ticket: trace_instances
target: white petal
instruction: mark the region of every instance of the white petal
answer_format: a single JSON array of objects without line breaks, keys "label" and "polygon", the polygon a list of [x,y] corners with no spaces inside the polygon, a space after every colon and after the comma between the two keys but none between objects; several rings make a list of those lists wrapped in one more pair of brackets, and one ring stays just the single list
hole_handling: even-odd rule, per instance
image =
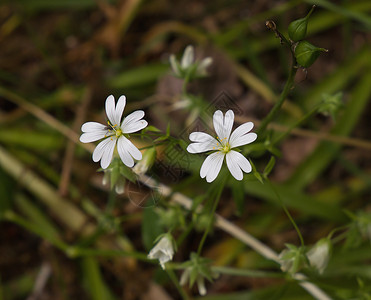
[{"label": "white petal", "polygon": [[223,137],[221,138],[225,138],[228,140],[230,136],[234,121],[234,113],[232,110],[228,110],[225,115],[224,119],[223,130],[224,128]]},{"label": "white petal", "polygon": [[124,128],[123,129],[123,133],[127,133],[127,134],[131,133],[136,132],[143,129],[143,128],[147,127],[148,123],[148,122],[144,120],[140,120],[138,121],[130,124]]},{"label": "white petal", "polygon": [[109,95],[106,100],[105,105],[106,114],[108,118],[112,125],[117,125],[115,122],[116,109],[115,108],[115,100],[113,95]]},{"label": "white petal", "polygon": [[140,110],[139,110],[132,112],[132,113],[125,117],[121,125],[121,128],[125,129],[126,127],[131,125],[132,124],[137,122],[144,117],[145,114],[144,111]]},{"label": "white petal", "polygon": [[119,125],[123,114],[124,109],[126,105],[126,98],[123,94],[118,100],[116,107],[115,114],[115,121],[114,126],[115,124]]},{"label": "white petal", "polygon": [[220,146],[220,145],[214,138],[213,140],[209,142],[197,143],[193,143],[189,145],[188,144],[187,151],[190,153],[201,153],[212,150],[217,150]]},{"label": "white petal", "polygon": [[214,113],[213,118],[213,122],[214,128],[218,138],[221,139],[223,138],[223,134],[224,130],[223,129],[224,123],[223,113],[219,110],[218,110]]},{"label": "white petal", "polygon": [[242,180],[243,179],[243,175],[242,171],[246,172],[247,173],[251,172],[252,168],[250,163],[249,162],[243,155],[238,152],[231,150],[230,152],[226,154],[226,160],[228,168],[234,178],[238,180]]},{"label": "white petal", "polygon": [[125,165],[129,167],[133,167],[134,166],[134,162],[133,158],[137,160],[141,160],[142,158],[142,154],[126,137],[122,136],[118,139],[118,152],[121,159]]},{"label": "white petal", "polygon": [[207,291],[205,286],[204,279],[204,278],[200,276],[197,278],[197,282],[199,293],[202,296],[206,295]]},{"label": "white petal", "polygon": [[203,132],[192,132],[189,137],[189,139],[193,142],[205,142],[215,140],[215,138],[208,134]]},{"label": "white petal", "polygon": [[254,126],[255,125],[251,122],[247,122],[247,123],[242,124],[235,129],[232,133],[230,137],[229,143],[233,143],[235,139],[239,138],[239,137],[244,135],[248,133]]},{"label": "white petal", "polygon": [[201,178],[205,178],[206,176],[206,181],[210,183],[211,182],[217,177],[220,171],[225,154],[219,151],[212,154],[207,157],[202,165],[200,170],[200,174]]},{"label": "white petal", "polygon": [[113,154],[115,148],[116,142],[116,138],[111,139],[111,143],[108,143],[102,157],[101,162],[101,167],[104,169],[106,169],[110,164],[112,160]]},{"label": "white petal", "polygon": [[172,69],[175,74],[175,75],[179,76],[181,75],[180,70],[179,64],[178,63],[176,59],[174,54],[173,54],[171,55],[170,56],[170,60],[169,58],[170,64]]},{"label": "white petal", "polygon": [[84,133],[80,136],[80,141],[83,143],[88,143],[96,141],[108,136],[108,130],[106,131],[100,131]]},{"label": "white petal", "polygon": [[213,60],[211,57],[207,57],[201,61],[197,68],[197,74],[200,75],[207,75],[207,71],[206,69],[212,64]]},{"label": "white petal", "polygon": [[95,122],[87,122],[82,125],[81,130],[83,132],[91,132],[105,130],[107,131],[107,125],[105,125]]},{"label": "white petal", "polygon": [[93,161],[95,162],[99,162],[97,161],[101,160],[101,165],[103,169],[106,169],[109,165],[112,159],[113,152],[116,142],[116,138],[114,137],[109,137],[111,138],[107,138],[98,144],[93,153]]},{"label": "white petal", "polygon": [[193,62],[194,60],[194,50],[193,46],[189,45],[190,46],[187,46],[184,52],[181,62],[181,67],[184,69],[188,68]]},{"label": "white petal", "polygon": [[240,146],[249,144],[253,142],[257,139],[257,134],[255,133],[249,133],[247,134],[234,139],[233,142],[230,142],[231,148],[239,147]]},{"label": "white petal", "polygon": [[179,284],[180,282],[180,286],[181,284],[182,286],[186,284],[190,276],[190,268],[188,268],[184,270],[181,276],[180,280]]}]

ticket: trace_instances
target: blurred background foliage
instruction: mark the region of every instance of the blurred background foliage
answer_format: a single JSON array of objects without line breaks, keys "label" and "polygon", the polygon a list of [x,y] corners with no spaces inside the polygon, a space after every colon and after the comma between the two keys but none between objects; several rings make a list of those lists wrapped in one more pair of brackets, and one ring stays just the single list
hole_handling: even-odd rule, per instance
[{"label": "blurred background foliage", "polygon": [[[334,118],[319,115],[292,131],[288,138],[278,145],[277,162],[270,177],[275,188],[295,219],[308,245],[328,235],[334,228],[345,226],[346,230],[335,234],[336,245],[327,270],[321,276],[311,274],[317,284],[336,299],[371,299],[370,202],[371,172],[370,111],[371,79],[371,2],[367,0],[217,1],[63,0],[2,0],[0,7],[0,299],[180,299],[178,293],[166,274],[144,261],[155,237],[162,232],[159,216],[153,209],[139,207],[125,194],[117,198],[101,184],[102,174],[95,171],[99,166],[91,161],[90,153],[76,143],[82,123],[88,120],[104,121],[104,100],[110,94],[128,96],[127,112],[144,108],[148,122],[165,132],[168,125],[173,136],[188,139],[181,135],[189,112],[170,109],[182,89],[182,82],[170,75],[168,59],[171,53],[180,55],[188,44],[195,45],[197,57],[212,56],[214,61],[209,69],[210,77],[193,82],[188,89],[207,103],[213,103],[223,95],[242,113],[237,113],[237,122],[253,121],[257,124],[269,111],[283,87],[290,62],[289,52],[265,26],[265,21],[272,18],[283,33],[290,22],[305,15],[313,4],[318,5],[309,21],[308,38],[313,44],[328,49],[308,70],[299,69],[295,85],[279,117],[271,127],[273,136],[285,131],[327,95],[342,92],[344,105]],[[297,235],[286,217],[274,192],[255,179],[245,175],[244,183],[230,182],[217,211],[279,252],[285,243],[300,244]],[[208,290],[207,299],[313,299],[293,281],[266,276],[236,277],[222,275]],[[213,259],[215,265],[252,269],[277,270],[277,266],[261,257],[243,244],[219,230],[215,230],[205,245],[204,255]],[[209,187],[198,175],[199,162],[180,163],[175,178],[167,173],[174,164],[164,151],[159,151],[153,174],[172,188],[196,199]],[[174,258],[181,263],[196,248],[202,234],[194,230],[187,238]],[[260,172],[270,159],[269,155],[251,151],[251,157]],[[140,194],[151,193],[139,186],[134,190]],[[134,142],[143,148],[147,143],[139,139]],[[196,290],[187,290],[188,295],[198,295]]]}]

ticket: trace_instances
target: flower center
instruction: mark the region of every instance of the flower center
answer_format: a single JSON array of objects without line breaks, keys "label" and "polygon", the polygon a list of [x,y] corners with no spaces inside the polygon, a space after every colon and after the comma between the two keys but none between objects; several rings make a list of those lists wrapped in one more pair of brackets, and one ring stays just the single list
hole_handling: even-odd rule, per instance
[{"label": "flower center", "polygon": [[231,150],[231,147],[228,141],[227,142],[227,138],[220,139],[218,136],[217,139],[219,141],[220,147],[219,146],[218,150],[226,154],[227,153]]},{"label": "flower center", "polygon": [[115,131],[116,136],[117,138],[121,136],[123,133],[121,129],[122,128],[117,128]]},{"label": "flower center", "polygon": [[108,131],[111,133],[113,131],[115,136],[117,137],[115,138],[119,138],[122,134],[123,135],[122,129],[116,124],[114,125],[109,122],[111,121],[107,121],[108,125]]}]

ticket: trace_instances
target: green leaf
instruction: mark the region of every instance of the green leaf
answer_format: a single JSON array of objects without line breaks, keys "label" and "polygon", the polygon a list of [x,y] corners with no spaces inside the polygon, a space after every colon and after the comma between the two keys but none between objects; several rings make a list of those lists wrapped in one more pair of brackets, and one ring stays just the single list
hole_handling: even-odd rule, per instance
[{"label": "green leaf", "polygon": [[143,130],[142,132],[144,133],[149,132],[161,132],[161,130],[154,126],[150,125],[148,126],[144,129]]},{"label": "green leaf", "polygon": [[244,191],[243,182],[234,180],[233,184],[232,185],[232,189],[233,201],[235,202],[236,206],[236,214],[239,216],[241,216],[243,212],[245,205],[245,195]]},{"label": "green leaf", "polygon": [[98,262],[94,257],[87,256],[82,258],[82,264],[83,278],[85,282],[87,292],[88,292],[93,300],[100,300],[105,299],[109,300],[116,299],[112,295],[101,274]]},{"label": "green leaf", "polygon": [[264,177],[266,178],[271,172],[275,164],[276,160],[274,156],[271,156],[271,157],[267,165],[264,170],[263,174],[263,178]]},{"label": "green leaf", "polygon": [[152,207],[148,207],[143,210],[143,218],[141,232],[142,230],[142,238],[143,244],[146,250],[149,251],[154,245],[154,243],[158,236],[164,233],[165,233],[165,231],[161,222],[161,220],[159,216]]}]

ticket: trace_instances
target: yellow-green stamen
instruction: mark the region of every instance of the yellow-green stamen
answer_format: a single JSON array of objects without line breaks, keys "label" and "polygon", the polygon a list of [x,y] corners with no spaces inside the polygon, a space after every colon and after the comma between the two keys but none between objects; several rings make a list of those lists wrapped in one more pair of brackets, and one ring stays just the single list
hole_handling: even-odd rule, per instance
[{"label": "yellow-green stamen", "polygon": [[116,124],[112,125],[109,120],[108,122],[107,120],[108,126],[108,133],[109,131],[111,138],[112,136],[111,132],[113,131],[115,136],[117,137],[115,138],[119,138],[122,134],[123,135],[122,129]]},{"label": "yellow-green stamen", "polygon": [[226,154],[227,153],[231,150],[231,147],[228,141],[227,142],[227,138],[220,139],[218,136],[217,139],[218,140],[220,145],[222,146],[218,148],[218,150]]}]

